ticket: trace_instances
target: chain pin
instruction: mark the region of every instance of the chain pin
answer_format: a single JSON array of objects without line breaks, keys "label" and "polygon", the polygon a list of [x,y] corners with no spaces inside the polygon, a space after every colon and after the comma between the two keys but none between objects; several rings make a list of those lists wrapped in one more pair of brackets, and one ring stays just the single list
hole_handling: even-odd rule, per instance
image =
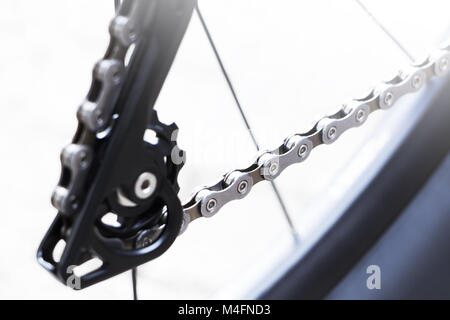
[{"label": "chain pin", "polygon": [[84,169],[88,167],[88,156],[86,152],[85,151],[81,151],[83,152],[80,152],[79,161],[80,167]]},{"label": "chain pin", "polygon": [[387,106],[391,107],[394,101],[394,94],[391,92],[387,92],[384,98],[384,102]]},{"label": "chain pin", "polygon": [[423,78],[419,75],[415,75],[412,80],[412,84],[413,88],[418,89],[422,86],[423,82]]},{"label": "chain pin", "polygon": [[366,117],[366,113],[365,110],[361,109],[357,112],[356,117],[357,122],[361,123],[365,121]]},{"label": "chain pin", "polygon": [[268,168],[269,170],[269,174],[272,176],[274,176],[278,173],[279,167],[278,163],[274,161],[273,161],[269,164]]},{"label": "chain pin", "polygon": [[244,180],[240,182],[238,186],[238,191],[240,194],[244,194],[247,193],[248,189],[248,182],[245,180]]},{"label": "chain pin", "polygon": [[217,205],[217,203],[216,199],[213,198],[209,200],[206,205],[206,210],[211,213],[212,212],[214,211]]},{"label": "chain pin", "polygon": [[336,138],[337,134],[337,129],[334,125],[333,127],[331,127],[328,131],[327,135],[330,140],[334,140]]},{"label": "chain pin", "polygon": [[445,57],[441,59],[439,63],[439,68],[441,72],[446,72],[448,68],[449,64],[449,62],[448,58]]},{"label": "chain pin", "polygon": [[308,150],[308,146],[304,144],[302,145],[301,145],[298,151],[298,155],[300,158],[304,158],[307,154]]}]

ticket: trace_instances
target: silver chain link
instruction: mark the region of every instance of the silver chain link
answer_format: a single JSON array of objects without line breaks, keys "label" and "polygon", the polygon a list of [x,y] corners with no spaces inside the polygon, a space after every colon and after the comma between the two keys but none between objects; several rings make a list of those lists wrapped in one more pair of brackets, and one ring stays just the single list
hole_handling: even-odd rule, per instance
[{"label": "silver chain link", "polygon": [[122,2],[109,26],[110,40],[108,48],[103,58],[94,66],[92,84],[88,94],[79,108],[77,114],[79,122],[79,130],[76,135],[73,142],[64,148],[61,153],[62,175],[59,183],[53,192],[51,200],[54,207],[66,216],[70,216],[79,208],[81,195],[93,157],[93,144],[95,137],[100,138],[106,137],[114,120],[113,108],[120,92],[127,69],[127,63],[133,51],[133,47],[139,40],[141,21],[148,11],[148,7],[145,1],[129,1]]},{"label": "silver chain link", "polygon": [[353,100],[343,105],[335,114],[324,117],[315,123],[312,129],[306,133],[297,133],[285,139],[284,143],[274,150],[262,152],[253,164],[246,169],[233,171],[227,174],[214,185],[198,188],[184,206],[184,218],[180,235],[185,231],[189,223],[200,217],[211,217],[218,213],[220,209],[230,201],[241,199],[249,194],[253,186],[264,180],[271,181],[280,175],[287,167],[306,160],[314,148],[322,144],[332,144],[346,131],[352,128],[360,126],[365,123],[371,113],[379,109],[384,110],[391,108],[400,98],[409,93],[416,92],[424,86],[427,81],[433,78],[447,74],[450,68],[450,45],[437,51],[420,63],[411,65],[408,69],[400,72],[389,81],[381,83],[373,88],[365,97]]}]

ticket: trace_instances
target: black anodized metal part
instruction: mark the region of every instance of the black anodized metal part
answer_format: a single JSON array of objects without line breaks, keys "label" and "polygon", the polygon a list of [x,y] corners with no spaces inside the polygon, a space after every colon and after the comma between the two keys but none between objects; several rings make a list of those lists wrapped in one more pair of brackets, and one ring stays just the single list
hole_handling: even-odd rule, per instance
[{"label": "black anodized metal part", "polygon": [[[92,137],[94,149],[94,159],[85,188],[86,192],[76,214],[68,218],[59,212],[39,247],[37,257],[41,265],[66,284],[72,273],[67,271],[95,257],[100,258],[103,263],[101,267],[80,277],[77,289],[81,289],[116,275],[158,257],[168,249],[177,237],[182,223],[183,209],[177,196],[178,186],[169,172],[162,146],[152,145],[144,141],[144,133],[154,122],[156,115],[153,110],[157,98],[172,64],[189,23],[196,1],[192,0],[154,0],[147,2],[148,8],[153,5],[155,11],[144,20],[143,36],[136,48],[130,68],[115,108],[116,118],[109,134],[101,139]],[[127,210],[128,218],[140,218],[138,226],[144,229],[156,223],[158,219],[164,218],[164,229],[156,241],[143,248],[125,247],[127,232],[135,232],[139,230],[114,234],[103,231],[98,227],[99,220],[103,214],[109,211],[122,211],[118,209],[111,209],[107,199],[120,187],[130,200],[136,203],[138,210]],[[155,173],[158,183],[157,189],[149,199],[139,199],[129,190],[139,174],[146,171]],[[62,238],[67,243],[58,263],[53,257],[53,251],[56,245]],[[73,140],[80,139],[81,127]],[[161,217],[164,208],[166,213]],[[125,217],[126,208],[122,213]]]}]

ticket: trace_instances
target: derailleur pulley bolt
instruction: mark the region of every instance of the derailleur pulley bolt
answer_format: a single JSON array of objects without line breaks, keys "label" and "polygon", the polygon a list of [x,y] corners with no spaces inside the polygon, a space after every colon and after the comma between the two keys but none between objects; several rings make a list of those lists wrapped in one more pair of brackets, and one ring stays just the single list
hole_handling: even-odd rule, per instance
[{"label": "derailleur pulley bolt", "polygon": [[140,175],[136,181],[134,190],[136,195],[139,199],[146,199],[150,197],[155,191],[157,186],[157,180],[156,176],[152,173],[148,172],[145,172]]}]

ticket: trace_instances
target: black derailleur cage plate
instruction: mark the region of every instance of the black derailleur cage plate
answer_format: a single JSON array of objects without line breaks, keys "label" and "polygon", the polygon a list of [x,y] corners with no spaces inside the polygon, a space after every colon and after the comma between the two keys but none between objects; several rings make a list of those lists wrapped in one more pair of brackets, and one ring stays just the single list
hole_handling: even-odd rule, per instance
[{"label": "black derailleur cage plate", "polygon": [[[174,124],[167,126],[160,123],[153,108],[183,38],[196,4],[196,0],[127,0],[131,1],[143,1],[142,6],[152,11],[143,21],[141,28],[142,35],[138,41],[118,99],[114,107],[115,120],[107,136],[99,139],[94,133],[88,139],[93,147],[93,158],[85,183],[83,196],[76,211],[69,216],[59,212],[39,247],[37,257],[41,265],[56,276],[62,282],[68,286],[74,268],[93,258],[99,258],[102,262],[101,267],[80,277],[78,286],[71,286],[78,290],[109,278],[149,261],[161,255],[172,245],[179,233],[183,218],[183,210],[177,195],[178,191],[177,176],[182,164],[173,164],[170,158],[172,150],[177,147],[173,139],[174,131],[178,129]],[[133,191],[137,177],[144,172],[150,172],[156,176],[157,188],[148,199],[138,198]],[[138,233],[158,225],[158,222],[164,226],[153,242],[143,246],[135,246]],[[101,217],[108,213],[117,214],[120,228],[101,223]],[[60,240],[64,240],[66,244],[58,263],[53,256],[54,248]],[[147,129],[154,131],[159,140],[154,145],[144,141],[144,135]],[[117,190],[121,190],[123,194],[133,205],[125,206],[118,201]],[[86,131],[81,123],[73,142],[79,141]]]}]

